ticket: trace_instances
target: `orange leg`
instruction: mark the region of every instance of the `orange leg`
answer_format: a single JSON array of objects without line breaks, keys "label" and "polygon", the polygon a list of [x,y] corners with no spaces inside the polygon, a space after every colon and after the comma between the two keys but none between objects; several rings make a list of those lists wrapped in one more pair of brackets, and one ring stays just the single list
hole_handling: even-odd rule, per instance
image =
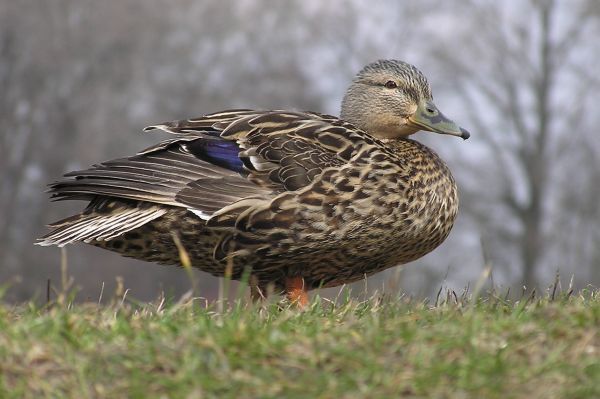
[{"label": "orange leg", "polygon": [[307,291],[306,291],[303,278],[301,277],[288,277],[285,281],[285,289],[287,297],[292,304],[294,304],[300,308],[305,308],[309,303]]}]

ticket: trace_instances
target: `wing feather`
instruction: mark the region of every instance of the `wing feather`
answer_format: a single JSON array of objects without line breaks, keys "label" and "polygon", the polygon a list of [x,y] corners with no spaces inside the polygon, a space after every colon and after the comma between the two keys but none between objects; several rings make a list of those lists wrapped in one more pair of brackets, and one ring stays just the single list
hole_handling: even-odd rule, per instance
[{"label": "wing feather", "polygon": [[[247,216],[267,207],[279,195],[303,189],[319,179],[327,169],[338,168],[354,160],[366,146],[378,145],[377,140],[347,123],[331,116],[314,113],[274,111],[230,110],[192,119],[169,122],[151,126],[144,130],[160,129],[175,136],[139,152],[133,157],[111,160],[84,170],[66,174],[65,179],[49,185],[52,199],[89,199],[105,197],[186,208],[210,222],[212,226],[232,226],[243,230],[240,221],[253,219]],[[111,237],[122,233],[118,223],[132,225],[156,216],[157,212],[146,211],[138,217],[116,216],[110,222],[91,218],[84,223],[76,220],[68,226],[58,227],[55,238],[64,244],[69,236],[85,241],[89,230],[97,229],[102,237]],[[272,221],[281,224],[282,216],[265,217],[262,226]],[[219,216],[211,223],[211,215]],[[237,221],[232,225],[228,221]]]}]

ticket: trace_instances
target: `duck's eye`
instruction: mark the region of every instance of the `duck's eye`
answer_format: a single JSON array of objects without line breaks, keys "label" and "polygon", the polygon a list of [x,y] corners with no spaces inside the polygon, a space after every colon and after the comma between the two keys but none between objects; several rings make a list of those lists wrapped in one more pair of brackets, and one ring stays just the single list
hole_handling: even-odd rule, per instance
[{"label": "duck's eye", "polygon": [[392,89],[397,88],[397,83],[391,80],[389,81],[387,81],[384,86],[389,89]]}]

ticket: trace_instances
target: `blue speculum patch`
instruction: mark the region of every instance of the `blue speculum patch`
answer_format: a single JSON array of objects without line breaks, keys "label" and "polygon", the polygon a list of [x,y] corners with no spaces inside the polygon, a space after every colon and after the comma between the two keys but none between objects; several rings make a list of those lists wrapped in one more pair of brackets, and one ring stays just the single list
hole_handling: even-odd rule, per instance
[{"label": "blue speculum patch", "polygon": [[235,141],[228,141],[217,138],[215,140],[207,139],[200,139],[193,142],[188,145],[189,150],[196,156],[218,166],[240,173],[244,172],[243,162],[239,157],[240,149]]}]

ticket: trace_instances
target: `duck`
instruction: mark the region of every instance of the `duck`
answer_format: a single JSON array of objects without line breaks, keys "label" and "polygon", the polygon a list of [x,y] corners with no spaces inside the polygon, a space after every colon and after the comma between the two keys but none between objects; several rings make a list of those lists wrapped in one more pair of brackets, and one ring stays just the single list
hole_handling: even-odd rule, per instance
[{"label": "duck", "polygon": [[447,165],[433,150],[409,137],[422,130],[467,139],[471,134],[443,114],[434,104],[431,88],[424,74],[414,66],[401,60],[379,60],[366,65],[353,79],[342,100],[340,117],[314,112],[238,109],[148,126],[145,131],[164,131],[172,136],[129,157],[106,161],[84,170],[69,172],[48,187],[52,200],[85,200],[88,204],[82,212],[48,225],[53,230],[39,239],[36,244],[61,246],[81,242],[115,252],[124,256],[165,265],[191,266],[214,275],[238,280],[249,277],[252,298],[264,298],[268,292],[284,294],[289,301],[303,307],[309,303],[308,290],[343,285],[417,259],[434,250],[448,237],[457,215],[459,203],[457,185]]}]

